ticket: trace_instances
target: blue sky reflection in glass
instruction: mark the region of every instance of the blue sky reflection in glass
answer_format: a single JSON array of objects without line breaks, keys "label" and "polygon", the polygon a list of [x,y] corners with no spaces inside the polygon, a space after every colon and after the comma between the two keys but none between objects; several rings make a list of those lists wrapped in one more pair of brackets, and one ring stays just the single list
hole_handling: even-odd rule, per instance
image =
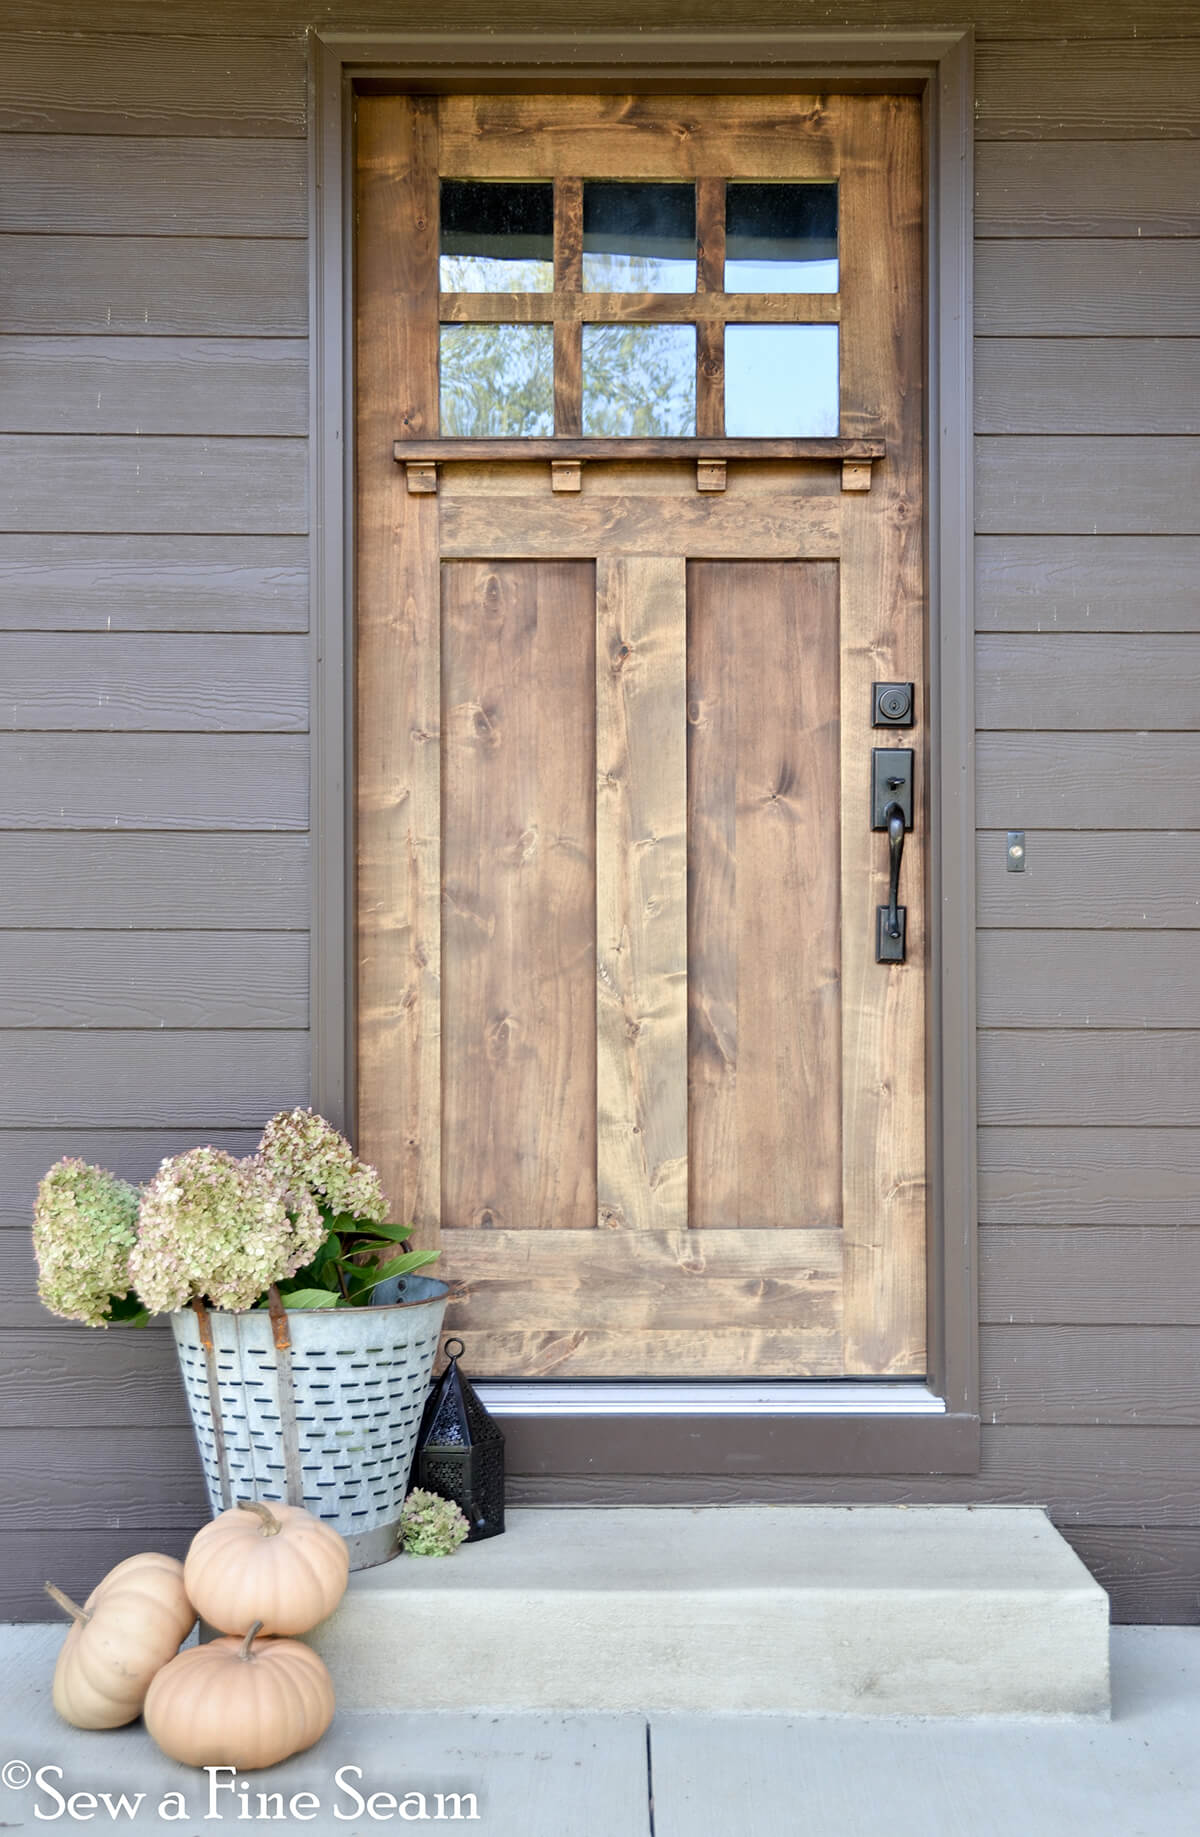
[{"label": "blue sky reflection in glass", "polygon": [[726,434],[731,437],[836,437],[839,433],[838,327],[834,325],[730,325],[725,333]]},{"label": "blue sky reflection in glass", "polygon": [[553,187],[551,182],[498,182],[444,179],[441,184],[439,284],[442,292],[551,292],[553,288]]},{"label": "blue sky reflection in glass", "polygon": [[585,181],[583,191],[583,288],[587,292],[694,293],[697,277],[695,186],[676,182]]},{"label": "blue sky reflection in glass", "polygon": [[725,291],[731,293],[836,293],[838,289],[838,200],[836,183],[784,183],[730,182],[726,192],[726,238]]}]

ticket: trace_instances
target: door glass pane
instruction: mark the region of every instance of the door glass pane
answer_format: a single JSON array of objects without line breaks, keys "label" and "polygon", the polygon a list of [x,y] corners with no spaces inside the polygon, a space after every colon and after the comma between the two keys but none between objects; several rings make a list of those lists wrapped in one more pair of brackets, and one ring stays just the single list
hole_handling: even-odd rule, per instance
[{"label": "door glass pane", "polygon": [[473,437],[546,435],[554,432],[553,391],[553,328],[549,325],[486,325],[444,325],[440,332],[440,431],[443,436]]},{"label": "door glass pane", "polygon": [[825,293],[838,291],[838,203],[837,184],[729,183],[726,194],[726,242],[725,287],[726,292]]},{"label": "door glass pane", "polygon": [[697,286],[695,192],[692,184],[637,182],[587,181],[583,189],[583,284],[585,291],[640,292],[694,292]]},{"label": "door glass pane", "polygon": [[696,433],[696,333],[692,325],[585,324],[582,329],[582,429],[584,436],[676,436]]},{"label": "door glass pane", "polygon": [[727,325],[725,336],[726,433],[736,437],[761,436],[790,437],[835,436],[839,433],[838,327],[822,325]]},{"label": "door glass pane", "polygon": [[441,182],[441,231],[439,273],[441,291],[488,292],[549,292],[553,290],[553,188],[550,182],[490,182],[446,179]]}]

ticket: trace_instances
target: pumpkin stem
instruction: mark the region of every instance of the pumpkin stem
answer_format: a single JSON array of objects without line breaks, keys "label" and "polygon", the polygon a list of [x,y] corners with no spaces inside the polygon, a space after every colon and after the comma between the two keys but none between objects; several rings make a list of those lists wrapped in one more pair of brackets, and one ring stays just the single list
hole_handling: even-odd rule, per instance
[{"label": "pumpkin stem", "polygon": [[237,1508],[256,1514],[262,1521],[262,1535],[269,1536],[277,1534],[282,1528],[282,1524],[269,1509],[266,1505],[255,1501],[240,1501],[236,1502]]},{"label": "pumpkin stem", "polygon": [[58,1605],[78,1623],[87,1624],[92,1616],[62,1591],[50,1582],[46,1582],[44,1586],[47,1593]]},{"label": "pumpkin stem", "polygon": [[239,1658],[245,1661],[250,1661],[252,1657],[252,1646],[255,1638],[262,1628],[264,1622],[257,1620],[249,1629],[238,1654]]}]

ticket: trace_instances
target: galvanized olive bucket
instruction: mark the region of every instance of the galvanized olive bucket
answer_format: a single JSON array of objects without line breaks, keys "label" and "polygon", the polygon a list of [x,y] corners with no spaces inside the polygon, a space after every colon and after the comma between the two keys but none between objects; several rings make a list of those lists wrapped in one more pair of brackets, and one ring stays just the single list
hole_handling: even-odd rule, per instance
[{"label": "galvanized olive bucket", "polygon": [[445,1310],[447,1285],[428,1276],[412,1275],[385,1284],[378,1304],[361,1308],[227,1312],[194,1305],[171,1315],[182,1376],[214,1515],[243,1498],[302,1505],[334,1526],[349,1543],[352,1569],[372,1567],[395,1555],[398,1525]]}]

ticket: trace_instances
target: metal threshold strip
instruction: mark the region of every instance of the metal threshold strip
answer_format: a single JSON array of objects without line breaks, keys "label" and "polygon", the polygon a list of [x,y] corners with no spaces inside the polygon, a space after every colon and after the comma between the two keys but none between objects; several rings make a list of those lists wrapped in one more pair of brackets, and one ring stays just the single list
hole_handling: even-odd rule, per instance
[{"label": "metal threshold strip", "polygon": [[571,1381],[492,1381],[478,1381],[474,1387],[485,1407],[499,1416],[548,1417],[591,1416],[879,1416],[945,1415],[945,1402],[920,1381],[777,1381],[767,1382]]}]

